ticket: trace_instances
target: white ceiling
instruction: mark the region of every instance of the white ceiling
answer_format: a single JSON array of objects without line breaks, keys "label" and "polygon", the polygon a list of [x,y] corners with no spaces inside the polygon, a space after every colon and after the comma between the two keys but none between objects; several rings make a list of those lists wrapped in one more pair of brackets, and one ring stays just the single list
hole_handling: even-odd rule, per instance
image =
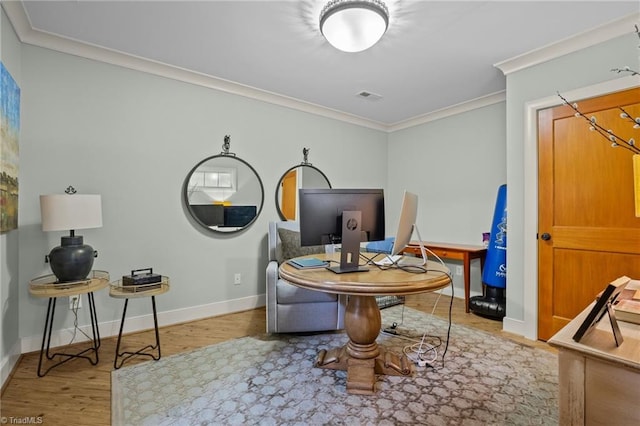
[{"label": "white ceiling", "polygon": [[[57,36],[127,54],[239,84],[245,93],[267,93],[355,116],[383,126],[389,126],[458,104],[505,91],[505,77],[495,64],[639,12],[639,1],[418,1],[386,0],[391,15],[388,31],[377,45],[361,53],[344,53],[336,50],[324,40],[318,29],[318,16],[325,0],[279,1],[34,1],[23,2],[28,32],[33,36],[22,41],[56,49]],[[20,37],[21,32],[15,7],[4,7]],[[381,95],[379,100],[364,99],[356,95],[363,91]]]}]

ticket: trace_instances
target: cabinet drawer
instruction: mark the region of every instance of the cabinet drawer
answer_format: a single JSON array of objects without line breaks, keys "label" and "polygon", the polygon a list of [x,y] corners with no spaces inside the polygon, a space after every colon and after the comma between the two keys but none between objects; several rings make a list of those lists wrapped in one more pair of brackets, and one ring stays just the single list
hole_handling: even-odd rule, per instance
[{"label": "cabinet drawer", "polygon": [[436,248],[432,248],[428,248],[439,257],[443,258],[452,259],[464,259],[464,254],[460,252],[453,250]]},{"label": "cabinet drawer", "polygon": [[[426,246],[427,248],[436,255],[441,258],[452,259],[456,259],[460,260],[464,259],[464,253],[455,250],[440,248],[432,247]],[[421,256],[421,251],[419,246],[408,246],[402,251],[405,253],[409,253],[417,256]],[[427,252],[427,255],[431,254]]]}]

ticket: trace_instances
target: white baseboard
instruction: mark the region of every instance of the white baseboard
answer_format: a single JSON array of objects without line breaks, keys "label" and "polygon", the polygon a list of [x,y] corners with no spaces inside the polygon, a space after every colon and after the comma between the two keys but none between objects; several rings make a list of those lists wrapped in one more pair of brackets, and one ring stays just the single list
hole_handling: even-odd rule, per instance
[{"label": "white baseboard", "polygon": [[525,325],[524,321],[520,320],[512,319],[514,318],[505,317],[503,320],[503,331],[508,332],[519,335],[531,340],[536,340],[536,337],[527,336],[525,333]]},{"label": "white baseboard", "polygon": [[20,343],[16,342],[11,349],[8,355],[4,357],[0,361],[0,387],[4,386],[6,381],[15,367],[19,359],[21,354],[20,349]]},{"label": "white baseboard", "polygon": [[[187,322],[257,308],[265,305],[266,296],[263,294],[239,299],[236,299],[162,312],[157,312],[159,326],[164,326]],[[123,333],[128,333],[146,330],[153,328],[153,315],[150,308],[147,315],[126,318]],[[42,344],[42,335],[25,337],[21,339],[18,354],[36,351],[40,351]],[[56,330],[52,333],[50,346],[55,347],[69,344],[74,331],[71,327],[70,329]],[[98,328],[101,338],[117,336],[120,328],[120,320],[99,323]],[[82,332],[91,336],[91,325],[86,325],[78,328],[83,332],[78,331],[75,336],[74,343],[90,340]]]},{"label": "white baseboard", "polygon": [[[502,319],[503,331],[522,336],[530,340],[537,340],[537,336],[533,336],[527,333],[526,330],[524,321],[511,318],[506,316]],[[464,289],[455,287],[454,290],[454,297],[459,298],[464,298]],[[451,287],[449,286],[439,291],[440,292],[445,295],[451,296]],[[470,293],[470,297],[476,296],[480,296],[483,294],[472,290]]]}]

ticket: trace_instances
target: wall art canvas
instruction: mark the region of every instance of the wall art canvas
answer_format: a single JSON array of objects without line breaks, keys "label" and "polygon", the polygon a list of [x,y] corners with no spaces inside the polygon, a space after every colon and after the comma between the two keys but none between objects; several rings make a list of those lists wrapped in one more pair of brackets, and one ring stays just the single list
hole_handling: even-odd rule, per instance
[{"label": "wall art canvas", "polygon": [[0,163],[0,232],[16,229],[18,224],[18,173],[20,118],[20,89],[4,65],[0,61]]}]

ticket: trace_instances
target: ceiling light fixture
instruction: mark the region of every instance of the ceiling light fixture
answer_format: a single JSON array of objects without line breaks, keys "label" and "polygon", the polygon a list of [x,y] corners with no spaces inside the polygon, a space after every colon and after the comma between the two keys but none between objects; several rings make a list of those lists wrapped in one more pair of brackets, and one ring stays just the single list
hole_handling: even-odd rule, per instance
[{"label": "ceiling light fixture", "polygon": [[387,30],[389,21],[389,13],[385,3],[379,0],[331,0],[325,5],[320,14],[320,30],[329,43],[339,50],[350,53],[364,51],[377,43]]}]

